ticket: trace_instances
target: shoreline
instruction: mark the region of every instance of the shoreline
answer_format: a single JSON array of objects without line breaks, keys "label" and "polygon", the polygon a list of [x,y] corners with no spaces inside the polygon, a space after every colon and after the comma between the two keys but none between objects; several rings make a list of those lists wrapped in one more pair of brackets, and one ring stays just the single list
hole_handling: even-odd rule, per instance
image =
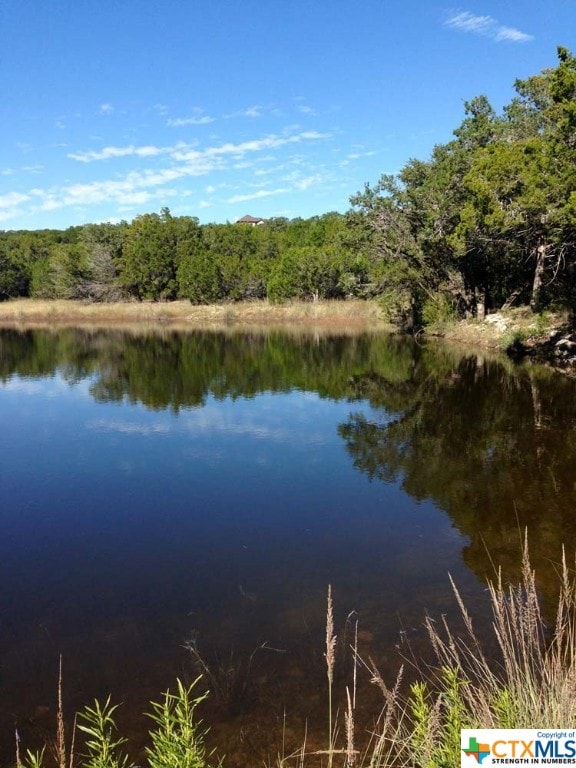
[{"label": "shoreline", "polygon": [[292,329],[300,331],[335,333],[394,330],[392,326],[384,321],[378,303],[371,301],[348,301],[291,302],[278,305],[263,301],[216,305],[193,305],[187,300],[162,303],[150,302],[93,303],[74,300],[13,299],[0,304],[0,328],[35,328],[74,327],[182,330],[217,329]]},{"label": "shoreline", "polygon": [[[389,332],[401,333],[400,329],[385,320],[378,302],[374,300],[322,300],[315,302],[292,301],[281,304],[272,304],[265,300],[224,304],[194,305],[187,301],[94,303],[77,300],[50,300],[19,298],[0,302],[0,328],[24,329],[71,327],[86,329],[122,329],[135,332],[184,331],[198,330],[267,332],[278,331],[291,333],[331,335]],[[526,306],[488,314],[484,321],[472,320],[452,321],[429,327],[423,333],[424,338],[435,338],[470,349],[482,349],[504,354],[515,360],[527,359],[549,365],[569,373],[576,373],[576,330],[574,320],[565,312],[534,314]]]}]

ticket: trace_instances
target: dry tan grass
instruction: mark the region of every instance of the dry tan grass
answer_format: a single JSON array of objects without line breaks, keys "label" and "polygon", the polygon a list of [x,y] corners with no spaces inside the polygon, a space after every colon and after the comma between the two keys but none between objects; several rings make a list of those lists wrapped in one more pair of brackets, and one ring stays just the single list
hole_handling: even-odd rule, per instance
[{"label": "dry tan grass", "polygon": [[[417,678],[406,691],[402,685],[402,666],[393,689],[388,688],[371,659],[367,663],[353,650],[355,661],[383,693],[383,710],[375,715],[368,742],[359,754],[354,747],[354,710],[348,688],[343,706],[346,728],[346,746],[342,749],[336,725],[330,732],[327,749],[308,752],[304,749],[278,761],[279,768],[316,768],[318,756],[329,756],[325,764],[343,768],[428,768],[435,766],[450,768],[461,765],[460,732],[462,728],[573,728],[576,723],[576,579],[574,566],[569,568],[565,556],[558,566],[558,591],[556,619],[548,622],[542,615],[534,571],[531,566],[526,532],[522,549],[522,571],[516,584],[504,585],[499,570],[487,588],[493,619],[482,633],[483,641],[475,631],[470,614],[454,582],[450,579],[460,614],[457,630],[445,617],[435,621],[429,616],[425,622],[434,656],[433,662],[414,655],[403,658],[411,665]],[[327,662],[333,638],[332,597],[330,589],[327,616]]]},{"label": "dry tan grass", "polygon": [[99,304],[78,301],[18,299],[0,303],[0,327],[43,327],[66,326],[172,328],[183,329],[246,327],[255,328],[297,327],[299,331],[303,330],[333,332],[380,330],[386,328],[378,306],[375,302],[361,301],[342,301],[294,302],[276,305],[263,301],[219,305],[195,306],[186,301],[179,301],[162,303],[138,302]]}]

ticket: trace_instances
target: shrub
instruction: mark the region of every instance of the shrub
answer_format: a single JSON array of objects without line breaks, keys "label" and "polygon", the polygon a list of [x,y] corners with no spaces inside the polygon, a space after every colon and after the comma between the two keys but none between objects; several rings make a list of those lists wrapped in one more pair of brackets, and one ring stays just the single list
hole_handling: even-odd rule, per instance
[{"label": "shrub", "polygon": [[425,301],[421,311],[423,326],[438,326],[456,320],[457,314],[454,306],[450,298],[445,294],[441,293],[437,293]]}]

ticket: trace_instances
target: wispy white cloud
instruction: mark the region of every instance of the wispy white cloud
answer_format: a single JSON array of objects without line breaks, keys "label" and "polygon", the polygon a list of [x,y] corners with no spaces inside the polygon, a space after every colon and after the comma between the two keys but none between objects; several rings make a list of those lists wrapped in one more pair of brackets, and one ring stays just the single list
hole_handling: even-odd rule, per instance
[{"label": "wispy white cloud", "polygon": [[43,380],[22,379],[15,376],[5,381],[0,382],[0,387],[4,393],[15,393],[21,395],[32,395],[36,396],[42,393],[43,389]]},{"label": "wispy white cloud", "polygon": [[[11,192],[0,197],[0,222],[28,212],[49,212],[68,207],[79,209],[112,202],[118,209],[146,204],[153,200],[175,194],[174,183],[182,179],[203,176],[216,172],[241,168],[250,168],[256,163],[277,163],[273,150],[329,139],[330,134],[314,131],[301,131],[289,134],[272,134],[255,139],[235,143],[229,142],[198,149],[196,145],[180,142],[174,145],[159,146],[145,145],[109,146],[99,150],[71,152],[68,158],[84,164],[126,157],[136,158],[144,162],[161,156],[169,160],[165,167],[145,167],[111,178],[44,188],[36,187],[24,192]],[[247,191],[229,199],[229,203],[241,202],[297,189],[306,189],[310,182],[299,177],[287,188],[282,187],[274,190],[260,188],[255,192]],[[292,166],[298,161],[291,158]]]},{"label": "wispy white cloud", "polygon": [[316,186],[326,180],[321,174],[315,174],[307,177],[296,180],[295,185],[296,188],[301,191],[304,191],[312,187]]},{"label": "wispy white cloud", "polygon": [[15,207],[7,210],[0,210],[0,222],[8,221],[17,217],[24,214],[26,210]]},{"label": "wispy white cloud", "polygon": [[[41,393],[43,397],[54,398],[60,397],[64,393],[67,398],[70,398],[71,386],[70,382],[57,373],[54,377],[39,379],[33,379],[14,375],[0,383],[3,394],[13,394],[19,397],[23,395],[30,395],[34,397]],[[84,392],[85,384],[81,382],[73,387],[77,394],[84,398]]]},{"label": "wispy white cloud", "polygon": [[296,108],[299,113],[303,114],[312,115],[316,115],[316,111],[311,107],[306,105],[298,105]]},{"label": "wispy white cloud", "polygon": [[149,145],[139,146],[131,145],[120,147],[109,146],[97,151],[80,151],[68,153],[68,158],[85,163],[131,156],[144,157],[152,157],[162,155],[168,155],[178,161],[198,161],[203,158],[212,158],[229,154],[241,157],[247,153],[276,148],[289,144],[298,143],[306,141],[329,139],[329,134],[315,131],[303,131],[296,134],[279,136],[274,134],[258,139],[236,143],[230,142],[200,150],[193,145],[181,142],[172,146],[159,146]]},{"label": "wispy white cloud", "polygon": [[466,32],[480,34],[488,34],[493,29],[496,24],[495,20],[488,16],[483,16],[475,15],[469,12],[459,12],[445,21],[446,26]]},{"label": "wispy white cloud", "polygon": [[18,168],[3,168],[0,172],[0,176],[12,176],[21,173],[37,174],[41,173],[45,168],[41,165],[29,165],[25,166],[22,166]]},{"label": "wispy white cloud", "polygon": [[110,146],[98,151],[83,151],[68,153],[69,158],[80,162],[87,163],[100,160],[105,160],[131,156],[146,157],[151,157],[163,154],[169,153],[174,150],[169,147],[157,147],[152,145],[138,146],[130,145],[123,147],[118,147]]},{"label": "wispy white cloud", "polygon": [[254,118],[259,118],[262,114],[262,107],[256,105],[246,109],[243,114],[247,117]]},{"label": "wispy white cloud", "polygon": [[328,174],[319,172],[311,175],[303,176],[299,170],[296,170],[283,176],[281,181],[285,182],[284,186],[274,188],[270,190],[271,181],[262,181],[257,185],[248,185],[257,188],[253,191],[247,191],[230,197],[225,201],[230,204],[235,204],[284,194],[288,194],[295,191],[301,192],[328,181]]},{"label": "wispy white cloud", "polygon": [[468,33],[480,35],[488,37],[497,42],[505,41],[512,42],[528,42],[534,39],[533,36],[514,28],[505,26],[489,15],[476,15],[467,11],[460,11],[453,14],[445,20],[445,25],[449,28]]},{"label": "wispy white cloud", "polygon": [[[202,441],[205,437],[220,433],[226,436],[245,436],[250,439],[284,443],[296,441],[300,444],[319,444],[325,442],[325,436],[321,429],[316,430],[312,429],[301,406],[306,396],[291,397],[287,399],[277,395],[270,396],[261,395],[256,403],[247,409],[234,414],[220,404],[216,406],[208,402],[200,409],[183,411],[177,421],[162,418],[148,421],[107,418],[89,420],[85,426],[91,431],[149,438],[161,437],[173,433],[182,433]],[[259,407],[268,410],[267,426],[263,426],[261,417],[258,412]],[[290,412],[291,430],[286,429],[286,415]],[[312,398],[306,398],[313,408],[316,401]],[[194,444],[190,444],[187,450],[192,451],[197,449]],[[296,436],[293,435],[295,428],[300,433]],[[276,410],[271,410],[271,405],[276,405]]]},{"label": "wispy white cloud", "polygon": [[[120,210],[129,210],[136,206],[142,206],[150,202],[154,196],[148,191],[138,191],[140,192],[126,193],[122,196],[121,204],[119,207]],[[168,196],[170,192],[167,190],[163,192],[163,197]]]},{"label": "wispy white cloud", "polygon": [[[178,425],[195,437],[201,438],[205,435],[211,435],[222,432],[225,436],[242,435],[250,439],[287,443],[310,444],[322,444],[327,440],[322,430],[312,428],[302,407],[305,397],[298,395],[285,398],[278,395],[262,395],[245,410],[233,413],[209,402],[201,409],[183,412],[179,419]],[[263,420],[259,413],[262,408],[267,412],[267,426],[263,426]],[[286,428],[287,413],[291,423],[290,433]],[[309,398],[312,409],[317,400]]]},{"label": "wispy white cloud", "polygon": [[281,147],[291,144],[296,144],[309,141],[322,140],[329,138],[330,134],[313,131],[303,131],[299,133],[281,136],[274,134],[257,139],[237,143],[229,142],[202,150],[194,149],[174,152],[174,159],[189,161],[197,161],[202,159],[215,158],[230,155],[240,158],[247,154]]},{"label": "wispy white cloud", "polygon": [[[213,116],[204,114],[204,110],[199,107],[192,109],[192,115],[184,117],[175,117],[167,118],[166,123],[168,127],[180,127],[188,125],[208,125],[220,119],[230,120],[236,118],[244,118],[257,119],[269,114],[279,117],[282,113],[275,107],[258,105],[256,104],[225,114],[220,118]],[[296,109],[300,112],[310,114],[314,114],[313,109],[303,106]],[[160,114],[166,114],[167,110],[165,112]]]},{"label": "wispy white cloud", "polygon": [[264,190],[262,189],[252,193],[241,194],[233,196],[227,199],[226,202],[230,204],[235,204],[248,201],[265,198],[281,194],[285,194],[291,190],[288,188],[280,188],[273,190]]},{"label": "wispy white cloud", "polygon": [[112,104],[108,103],[103,103],[102,105],[101,103],[99,110],[100,114],[106,115],[110,114],[114,112],[114,108]]},{"label": "wispy white cloud", "polygon": [[206,125],[215,122],[216,118],[205,115],[203,116],[198,116],[182,118],[169,118],[167,121],[167,125],[170,127],[180,127],[190,125]]},{"label": "wispy white cloud", "polygon": [[4,195],[0,196],[0,209],[3,209],[15,207],[29,200],[30,196],[27,194],[23,194],[15,192],[11,192]]},{"label": "wispy white cloud", "polygon": [[503,26],[498,29],[496,37],[497,41],[526,42],[533,40],[533,36],[527,34],[513,28]]},{"label": "wispy white cloud", "polygon": [[101,432],[106,432],[145,436],[163,434],[167,434],[172,431],[169,424],[165,422],[142,424],[138,423],[112,419],[108,420],[104,419],[100,419],[87,422],[86,427],[90,430]]},{"label": "wispy white cloud", "polygon": [[246,117],[254,119],[262,117],[265,111],[265,107],[258,105],[254,105],[231,113],[229,113],[224,116],[227,119],[242,117]]},{"label": "wispy white cloud", "polygon": [[256,177],[264,177],[269,176],[277,172],[278,172],[278,166],[274,168],[256,168],[252,174]]},{"label": "wispy white cloud", "polygon": [[354,160],[366,157],[371,157],[377,154],[375,150],[368,150],[366,151],[358,151],[352,152],[347,155],[347,160]]}]

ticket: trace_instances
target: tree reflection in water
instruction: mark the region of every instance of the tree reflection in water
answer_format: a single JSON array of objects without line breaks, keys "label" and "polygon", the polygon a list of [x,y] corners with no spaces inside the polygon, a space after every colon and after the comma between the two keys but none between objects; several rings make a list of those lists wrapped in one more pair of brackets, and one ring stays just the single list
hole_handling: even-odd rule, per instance
[{"label": "tree reflection in water", "polygon": [[555,584],[563,544],[573,554],[576,534],[576,403],[574,382],[538,366],[515,367],[502,360],[472,354],[454,360],[447,369],[439,370],[432,349],[425,349],[403,382],[390,381],[385,373],[361,375],[354,379],[354,395],[367,398],[377,409],[378,416],[368,419],[365,414],[353,414],[339,429],[356,467],[374,480],[386,482],[400,481],[404,491],[417,500],[430,499],[447,513],[459,531],[471,541],[463,552],[466,564],[483,580],[494,576],[495,567],[502,567],[505,580],[517,580],[520,557],[519,545],[523,530],[528,528],[532,562],[537,570],[540,586]]}]

